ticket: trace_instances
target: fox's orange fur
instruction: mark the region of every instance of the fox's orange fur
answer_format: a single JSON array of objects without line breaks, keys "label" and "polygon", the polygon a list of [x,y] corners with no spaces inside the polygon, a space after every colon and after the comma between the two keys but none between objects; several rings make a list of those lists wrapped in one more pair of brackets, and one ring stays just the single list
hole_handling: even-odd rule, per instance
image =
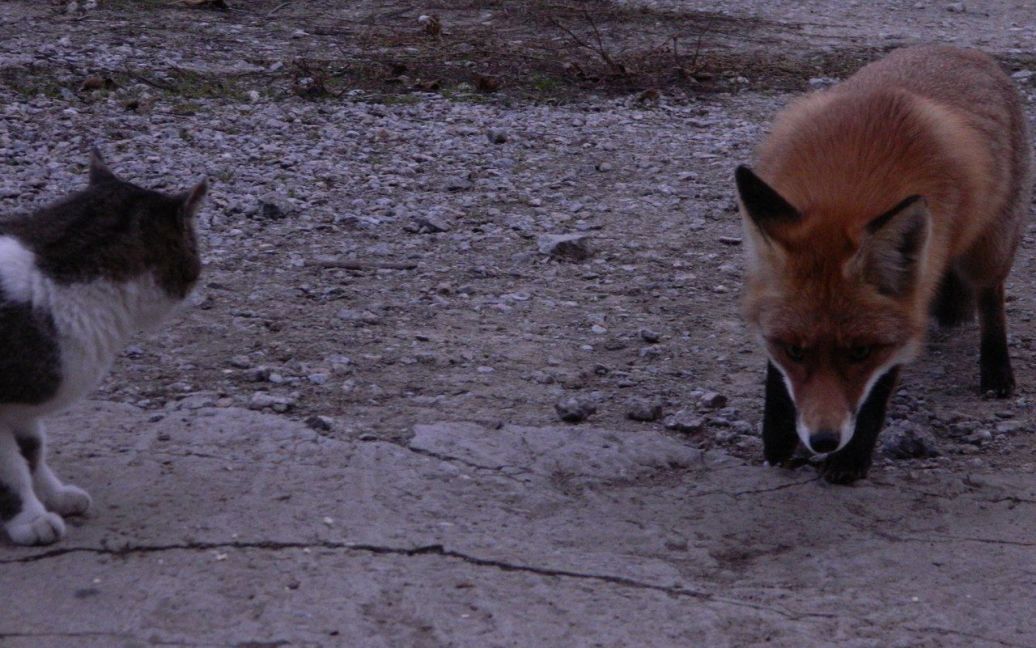
[{"label": "fox's orange fur", "polygon": [[[798,412],[800,435],[850,423],[880,372],[912,359],[921,346],[934,299],[949,272],[978,293],[983,337],[983,384],[986,380],[986,336],[1003,329],[1002,291],[1029,207],[1030,146],[1021,105],[1011,81],[990,57],[976,51],[942,47],[901,49],[868,66],[837,87],[796,100],[780,114],[757,154],[755,181],[779,195],[772,200],[752,198],[752,178],[739,178],[747,241],[748,267],[744,304],[746,320],[762,339],[789,387]],[[788,360],[785,350],[806,350],[803,361]],[[903,201],[915,195],[921,200],[908,204]]]}]

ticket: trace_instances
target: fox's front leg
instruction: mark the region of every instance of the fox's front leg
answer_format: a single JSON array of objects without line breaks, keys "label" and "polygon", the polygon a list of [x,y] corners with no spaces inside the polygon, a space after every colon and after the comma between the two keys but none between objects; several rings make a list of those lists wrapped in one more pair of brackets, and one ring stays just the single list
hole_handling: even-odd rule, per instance
[{"label": "fox's front leg", "polygon": [[768,361],[767,368],[763,424],[764,457],[770,465],[782,465],[791,458],[798,444],[798,438],[796,430],[796,412],[794,404],[782,376],[772,363]]},{"label": "fox's front leg", "polygon": [[1015,385],[1007,344],[1006,319],[1004,307],[1004,285],[1001,281],[997,286],[980,289],[978,297],[978,307],[981,335],[980,358],[980,387],[983,394],[991,393],[997,398],[1006,398],[1012,395]]},{"label": "fox's front leg", "polygon": [[872,457],[877,438],[883,426],[886,414],[887,403],[896,385],[899,371],[898,365],[889,370],[877,381],[857,415],[854,434],[848,444],[841,450],[828,457],[821,466],[820,471],[826,481],[838,484],[848,484],[859,479],[866,477],[872,462]]}]

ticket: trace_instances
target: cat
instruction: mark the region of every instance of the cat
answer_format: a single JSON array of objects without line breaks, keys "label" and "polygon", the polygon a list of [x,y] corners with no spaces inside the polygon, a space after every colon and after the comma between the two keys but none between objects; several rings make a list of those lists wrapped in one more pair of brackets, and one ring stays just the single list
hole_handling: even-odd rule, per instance
[{"label": "cat", "polygon": [[66,535],[62,516],[84,514],[93,503],[86,491],[60,481],[46,463],[46,438],[40,418],[66,409],[93,389],[108,371],[116,355],[137,330],[152,330],[189,295],[201,271],[194,220],[208,187],[206,179],[181,195],[169,196],[120,180],[105,164],[95,148],[91,156],[88,187],[34,213],[0,219],[0,520],[10,540],[19,545],[51,544]]}]

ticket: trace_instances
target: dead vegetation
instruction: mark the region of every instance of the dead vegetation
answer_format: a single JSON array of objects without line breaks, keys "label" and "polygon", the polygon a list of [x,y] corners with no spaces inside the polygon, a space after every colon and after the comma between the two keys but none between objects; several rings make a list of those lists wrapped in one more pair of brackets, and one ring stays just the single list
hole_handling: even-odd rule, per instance
[{"label": "dead vegetation", "polygon": [[[691,97],[703,93],[754,90],[800,91],[813,76],[844,77],[881,52],[861,46],[815,46],[799,25],[690,10],[674,11],[622,5],[606,0],[388,0],[357,3],[260,0],[222,3],[148,0],[151,10],[172,19],[170,25],[182,21],[261,24],[271,38],[284,39],[292,55],[279,60],[266,56],[243,56],[261,70],[241,75],[181,69],[78,71],[51,70],[0,70],[0,78],[25,93],[102,92],[127,83],[143,83],[155,91],[188,101],[205,97],[247,98],[255,87],[270,97],[296,96],[311,100],[342,100],[354,89],[388,102],[407,101],[410,93],[438,93],[458,101],[516,100],[565,101],[591,93],[635,96],[647,103],[663,95]],[[117,20],[124,10],[117,1],[106,5],[108,15],[90,19]],[[83,80],[94,75],[113,81],[95,89]],[[128,21],[127,35],[138,27]]]}]

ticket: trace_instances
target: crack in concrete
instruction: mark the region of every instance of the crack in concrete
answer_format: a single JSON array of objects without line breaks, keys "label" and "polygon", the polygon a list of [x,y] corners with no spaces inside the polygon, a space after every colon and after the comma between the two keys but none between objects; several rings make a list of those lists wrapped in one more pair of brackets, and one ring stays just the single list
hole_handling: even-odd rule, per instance
[{"label": "crack in concrete", "polygon": [[932,536],[920,537],[908,536],[910,537],[898,536],[890,533],[875,530],[874,533],[879,537],[893,542],[916,543],[936,543],[943,544],[957,542],[967,542],[1008,546],[1027,547],[1036,547],[1036,542],[1029,542],[990,538],[959,536],[940,534],[933,534]]},{"label": "crack in concrete", "polygon": [[1015,643],[1005,640],[992,638],[972,633],[934,626],[917,627],[905,626],[907,630],[918,633],[946,635],[987,642],[1011,648],[1030,648],[1032,644],[1021,644]]},{"label": "crack in concrete", "polygon": [[541,576],[597,581],[623,587],[657,592],[673,596],[726,605],[748,608],[777,615],[789,620],[798,621],[809,619],[835,619],[837,614],[811,612],[798,613],[777,607],[719,596],[703,591],[680,586],[657,585],[622,576],[599,574],[513,563],[495,559],[483,558],[448,549],[442,544],[423,545],[409,548],[339,542],[286,542],[266,541],[246,542],[229,542],[193,543],[158,545],[129,545],[119,548],[77,547],[61,547],[14,559],[0,560],[0,564],[26,564],[77,553],[86,553],[118,557],[174,551],[214,551],[230,549],[252,549],[272,551],[314,549],[341,550],[369,553],[378,555],[417,556],[437,556],[456,559],[475,566],[494,568],[503,571],[535,574]]},{"label": "crack in concrete", "polygon": [[[515,476],[515,474],[523,475],[534,474],[530,470],[522,467],[508,464],[501,464],[496,466],[481,464],[458,457],[422,448],[415,447],[408,445],[392,444],[419,455],[438,459],[442,461],[455,462],[474,469],[496,472],[507,478],[520,483],[525,483],[524,481]],[[505,471],[510,469],[517,472],[512,474]],[[379,439],[372,442],[384,442]]]},{"label": "crack in concrete", "polygon": [[[101,631],[37,632],[7,632],[0,630],[0,641],[7,639],[41,639],[56,638],[79,639],[102,638],[116,638],[126,640],[145,641],[144,639],[133,634]],[[185,648],[216,648],[226,644],[216,643],[207,643],[185,642],[164,640],[148,637],[146,641],[148,645],[177,646]]]},{"label": "crack in concrete", "polygon": [[[122,557],[134,554],[146,554],[173,551],[211,551],[227,549],[287,550],[318,549],[354,551],[378,555],[413,556],[435,556],[454,559],[471,565],[496,569],[501,571],[531,574],[542,576],[595,581],[621,587],[656,592],[680,598],[689,598],[708,603],[740,607],[777,615],[791,621],[820,621],[842,618],[841,614],[812,612],[796,612],[783,608],[720,596],[704,591],[676,585],[657,585],[622,576],[599,574],[513,563],[497,559],[483,558],[447,548],[440,543],[407,548],[377,545],[326,541],[314,543],[261,541],[245,543],[244,541],[158,545],[128,545],[121,548],[61,547],[17,559],[0,560],[0,564],[29,563],[76,553],[89,553]],[[1025,645],[953,629],[933,626],[917,627],[904,626],[904,629],[914,633],[947,635],[987,642],[1011,648],[1026,648]],[[89,633],[5,633],[0,630],[0,638],[80,637],[101,636],[132,638],[131,635],[101,632]],[[213,646],[218,644],[166,642],[159,641],[160,645],[203,647]],[[991,541],[984,539],[947,537],[945,541]],[[856,618],[857,623],[874,626],[868,619]],[[992,541],[1025,546],[1036,546],[1032,544],[1003,541]],[[805,483],[806,482],[778,486],[775,490]],[[889,538],[914,542],[914,538]]]},{"label": "crack in concrete", "polygon": [[746,490],[741,491],[711,490],[688,494],[686,498],[698,499],[697,498],[720,495],[735,498],[747,495],[762,494],[775,492],[812,483],[822,479],[819,475],[801,481],[791,482],[772,487]]}]

